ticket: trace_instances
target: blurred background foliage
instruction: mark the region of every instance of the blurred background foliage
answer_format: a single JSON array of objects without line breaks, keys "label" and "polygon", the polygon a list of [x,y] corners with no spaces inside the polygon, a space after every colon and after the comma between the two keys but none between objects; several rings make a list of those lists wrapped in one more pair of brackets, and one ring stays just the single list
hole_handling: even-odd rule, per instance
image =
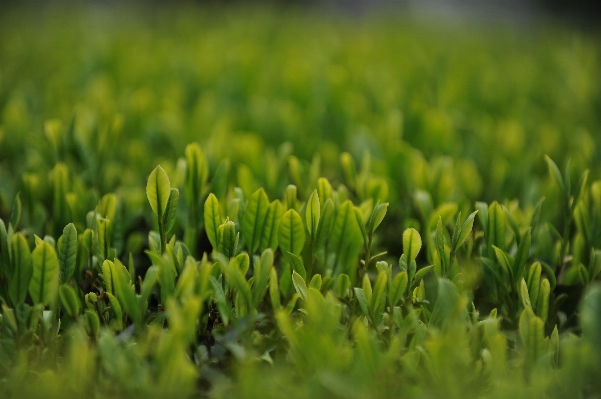
[{"label": "blurred background foliage", "polygon": [[[547,193],[548,181],[542,155],[547,153],[561,165],[571,158],[575,177],[589,166],[593,178],[599,177],[601,109],[600,48],[596,32],[580,32],[538,22],[528,26],[514,26],[492,21],[453,23],[380,14],[352,17],[333,13],[241,5],[231,8],[185,6],[175,7],[90,7],[29,9],[7,7],[2,14],[0,49],[1,175],[12,176],[53,166],[49,133],[44,134],[44,121],[55,117],[65,125],[75,116],[76,131],[92,152],[86,162],[97,167],[102,162],[102,178],[88,175],[88,181],[105,193],[117,187],[142,187],[145,176],[134,171],[151,169],[156,160],[177,158],[189,142],[200,141],[212,166],[225,157],[247,165],[258,184],[265,185],[266,175],[263,159],[266,149],[278,150],[284,142],[302,162],[310,162],[318,153],[325,176],[334,179],[340,151],[349,151],[359,163],[366,150],[371,153],[374,171],[388,179],[392,195],[403,198],[413,187],[433,191],[434,206],[445,200],[492,200],[517,199],[528,205]],[[0,192],[0,211],[5,216],[21,182],[5,178]]]}]

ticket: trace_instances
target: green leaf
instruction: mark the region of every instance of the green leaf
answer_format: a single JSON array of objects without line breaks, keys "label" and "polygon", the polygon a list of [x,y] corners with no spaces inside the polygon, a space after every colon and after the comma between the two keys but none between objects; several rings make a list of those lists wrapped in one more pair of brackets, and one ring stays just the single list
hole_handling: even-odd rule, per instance
[{"label": "green leaf", "polygon": [[528,287],[525,280],[522,277],[520,284],[520,297],[522,301],[524,308],[532,309],[532,305],[531,302]]},{"label": "green leaf", "polygon": [[453,252],[457,252],[461,246],[465,241],[472,231],[473,226],[475,217],[478,211],[474,211],[476,212],[471,213],[461,227],[457,235],[457,239],[453,246]]},{"label": "green leaf", "polygon": [[258,307],[266,291],[271,271],[274,261],[274,253],[272,249],[266,249],[261,255],[259,261],[254,261],[254,283],[252,287],[253,299],[254,308]]},{"label": "green leaf", "polygon": [[159,266],[154,266],[149,267],[147,271],[143,281],[140,288],[140,295],[143,301],[147,301],[150,296],[155,285],[158,280],[159,270]]},{"label": "green leaf", "polygon": [[109,303],[114,314],[115,314],[115,318],[114,320],[117,330],[121,330],[122,328],[123,311],[120,303],[116,297],[110,293],[106,293],[109,300]]},{"label": "green leaf", "polygon": [[542,269],[541,265],[538,261],[530,266],[527,281],[527,286],[531,302],[535,307],[538,300],[540,285],[540,281]]},{"label": "green leaf", "polygon": [[117,259],[115,259],[114,266],[115,297],[119,300],[119,302],[133,322],[138,325],[141,321],[141,316],[138,305],[134,288],[133,288],[129,279],[129,274],[126,267]]},{"label": "green leaf", "polygon": [[530,226],[532,229],[532,235],[534,235],[534,231],[535,231],[539,222],[542,206],[546,198],[544,196],[536,205],[534,210],[530,224]]},{"label": "green leaf", "polygon": [[445,234],[442,219],[440,216],[436,227],[435,240],[435,246],[438,256],[440,263],[442,276],[446,276],[447,270],[447,259],[445,249]]},{"label": "green leaf", "polygon": [[10,226],[12,226],[13,230],[16,231],[18,230],[18,226],[21,218],[22,210],[22,205],[20,197],[20,193],[17,193],[17,194],[13,203],[10,216]]},{"label": "green leaf", "polygon": [[551,291],[554,291],[556,286],[556,277],[554,272],[551,268],[550,266],[543,262],[542,264],[541,262],[541,266],[549,280]]},{"label": "green leaf", "polygon": [[[98,218],[96,221],[96,228],[97,226],[96,234],[93,236],[97,238],[97,242],[95,246],[95,254],[100,262],[110,258],[109,254],[111,245],[110,241],[111,235],[111,221],[108,219]],[[160,238],[159,241],[160,244]]]},{"label": "green leaf", "polygon": [[370,279],[368,275],[366,274],[365,273],[362,282],[362,288],[364,296],[369,306],[371,304],[372,300],[373,292]]},{"label": "green leaf", "polygon": [[300,215],[293,209],[289,209],[282,217],[279,232],[279,245],[283,253],[289,252],[297,255],[301,253],[305,243],[305,236],[304,227]]},{"label": "green leaf", "polygon": [[523,277],[525,268],[529,255],[531,244],[531,229],[529,228],[522,236],[514,262],[513,268],[513,272],[514,280],[517,281]]},{"label": "green leaf", "polygon": [[354,211],[357,223],[360,229],[361,235],[363,240],[363,244],[366,248],[368,245],[368,239],[367,234],[363,220],[363,216],[361,211],[358,207],[354,207],[353,209]]},{"label": "green leaf", "polygon": [[388,281],[388,277],[386,272],[380,272],[376,281],[374,285],[372,296],[371,307],[372,313],[376,319],[376,324],[379,324],[379,320],[381,320],[382,313],[384,309],[386,302],[386,289]]},{"label": "green leaf", "polygon": [[244,276],[245,272],[240,269],[240,261],[234,258],[230,263],[227,269],[227,277],[230,284],[243,301],[246,307],[245,311],[240,311],[243,309],[237,309],[238,315],[241,316],[253,310],[252,294],[249,287],[247,282]]},{"label": "green leaf", "polygon": [[332,228],[329,240],[328,251],[334,254],[334,262],[333,266],[334,276],[343,273],[348,274],[352,283],[355,279],[359,253],[363,242],[362,233],[355,214],[354,207],[349,199],[340,205],[337,211]]},{"label": "green leaf", "polygon": [[70,285],[66,284],[59,287],[59,296],[65,310],[73,319],[77,319],[81,310],[81,303],[77,296],[75,291]]},{"label": "green leaf", "polygon": [[165,234],[168,234],[174,227],[177,215],[177,211],[179,200],[180,193],[178,189],[172,188],[170,192],[166,208],[166,211],[163,217],[163,223],[165,227]]},{"label": "green leaf", "polygon": [[235,229],[235,223],[231,221],[227,221],[218,227],[218,244],[216,250],[222,253],[228,258],[235,256],[237,250],[238,242],[238,235]]},{"label": "green leaf", "polygon": [[0,278],[7,278],[11,273],[11,268],[9,250],[8,234],[7,233],[6,227],[2,219],[0,219]]},{"label": "green leaf", "polygon": [[507,221],[515,237],[517,243],[521,242],[521,236],[519,227],[515,218],[511,212],[506,206],[502,205],[502,208],[504,212],[506,217],[506,221]]},{"label": "green leaf", "polygon": [[369,309],[367,300],[364,293],[363,289],[355,287],[354,289],[355,295],[362,311],[364,315],[370,319],[371,319],[369,312]]},{"label": "green leaf", "polygon": [[550,288],[550,284],[548,279],[544,279],[541,281],[536,313],[542,320],[544,322],[546,322],[548,317],[549,305]]},{"label": "green leaf", "polygon": [[219,203],[217,197],[212,193],[210,193],[204,205],[204,218],[205,230],[212,247],[217,250],[219,237],[218,228],[222,223],[222,219],[220,213]]},{"label": "green leaf", "polygon": [[165,306],[169,297],[173,296],[175,291],[175,273],[174,268],[172,265],[172,261],[167,253],[160,258],[160,262],[156,265],[159,267],[159,272],[157,276],[160,288],[160,296],[161,304]]},{"label": "green leaf", "polygon": [[297,273],[305,280],[307,279],[306,271],[303,262],[302,258],[301,258],[293,253],[289,252],[287,252],[289,258],[292,266],[293,271]]},{"label": "green leaf", "polygon": [[78,235],[77,230],[74,225],[71,223],[64,228],[62,237],[60,241],[59,251],[58,255],[59,259],[61,282],[66,283],[70,281],[74,273],[77,261],[78,239]]},{"label": "green leaf", "polygon": [[351,284],[349,276],[345,274],[340,274],[337,279],[336,281],[335,288],[335,292],[337,297],[343,299],[347,298],[349,295],[349,289],[351,288]]},{"label": "green leaf", "polygon": [[15,317],[14,310],[8,307],[7,306],[6,304],[2,303],[1,308],[2,306],[2,317],[1,321],[6,321],[6,323],[13,332],[18,333],[19,328],[18,325],[17,321]]},{"label": "green leaf", "polygon": [[57,256],[53,248],[46,242],[41,241],[32,254],[33,272],[29,287],[29,292],[34,304],[46,305],[52,300],[58,289],[59,275],[59,265]]},{"label": "green leaf", "polygon": [[[286,210],[290,209],[294,209],[296,208],[297,196],[297,186],[293,184],[289,184],[286,188],[285,192],[285,196]],[[294,159],[298,161],[299,160],[294,157],[290,159]]]},{"label": "green leaf", "polygon": [[383,220],[386,215],[389,204],[387,202],[382,204],[377,204],[374,208],[370,217],[368,224],[368,230],[372,233],[377,229]]},{"label": "green leaf", "polygon": [[195,289],[197,284],[198,278],[198,268],[196,262],[192,257],[188,257],[185,262],[182,271],[179,276],[177,280],[174,295],[179,301],[183,302],[191,297],[195,294]]},{"label": "green leaf", "polygon": [[269,207],[269,200],[264,190],[260,188],[252,194],[245,209],[241,227],[244,241],[251,255],[258,249],[261,240],[261,236],[265,220]]},{"label": "green leaf", "polygon": [[430,271],[432,271],[434,267],[434,265],[430,265],[422,268],[416,272],[412,282],[411,287],[413,288],[417,287],[420,283]]},{"label": "green leaf", "polygon": [[261,236],[260,251],[265,251],[268,247],[275,251],[277,250],[279,245],[278,240],[280,226],[282,217],[284,213],[284,207],[279,200],[274,200],[270,205],[266,216]]},{"label": "green leaf", "polygon": [[101,217],[112,220],[114,220],[117,212],[117,198],[115,194],[109,193],[102,197],[102,198],[96,209],[97,213],[99,213]]},{"label": "green leaf", "polygon": [[316,236],[319,224],[321,207],[320,209],[320,200],[318,195],[317,190],[314,190],[307,202],[305,217],[306,219],[306,224],[310,237],[314,239]]},{"label": "green leaf", "polygon": [[489,208],[488,215],[488,236],[487,238],[489,257],[492,258],[494,250],[493,249],[493,245],[503,250],[505,249],[505,243],[506,227],[505,214],[499,203],[495,201]]},{"label": "green leaf", "polygon": [[297,272],[293,271],[292,276],[292,281],[295,289],[299,296],[305,301],[307,300],[307,287],[304,279]]},{"label": "green leaf", "polygon": [[513,261],[509,258],[508,254],[499,248],[495,246],[493,246],[497,260],[502,267],[506,274],[510,277],[512,281],[519,281],[519,277],[513,275]]},{"label": "green leaf", "polygon": [[87,332],[88,330],[88,334],[94,337],[97,337],[100,329],[100,321],[98,316],[96,312],[94,311],[86,310],[85,312],[86,328]]},{"label": "green leaf", "polygon": [[320,177],[317,182],[317,190],[321,205],[322,209],[325,207],[325,203],[329,200],[333,200],[333,190],[331,184],[326,178]]},{"label": "green leaf", "polygon": [[545,159],[548,165],[549,172],[551,176],[557,185],[560,189],[562,193],[562,194],[567,195],[566,188],[563,178],[559,169],[554,161],[547,155],[545,155]]},{"label": "green leaf", "polygon": [[169,197],[171,193],[171,188],[168,176],[160,166],[157,166],[151,173],[149,177],[146,189],[147,197],[153,211],[159,218],[161,220],[166,210]]},{"label": "green leaf", "polygon": [[26,240],[21,234],[16,234],[11,238],[10,247],[11,251],[12,274],[9,281],[9,295],[11,302],[15,307],[19,304],[23,304],[26,298],[28,289],[33,272],[32,256]]},{"label": "green leaf", "polygon": [[488,236],[488,228],[489,212],[489,208],[487,204],[483,202],[476,202],[475,207],[478,211],[478,217],[479,219],[486,236]]},{"label": "green leaf", "polygon": [[[580,304],[580,312],[579,317],[582,328],[583,337],[591,345],[592,351],[596,357],[601,351],[601,336],[599,333],[601,330],[601,285],[592,285],[586,292]],[[599,360],[597,360],[597,364],[600,365]]]},{"label": "green leaf", "polygon": [[102,265],[102,276],[105,286],[107,292],[114,294],[114,286],[115,288],[114,279],[114,263],[108,260],[105,260]]},{"label": "green leaf", "polygon": [[430,325],[441,326],[448,322],[453,322],[456,318],[459,312],[463,311],[462,303],[462,299],[457,290],[457,287],[451,281],[441,278],[438,281],[438,292],[436,301],[430,319]]},{"label": "green leaf", "polygon": [[314,289],[318,291],[321,289],[323,282],[322,278],[320,274],[315,274],[317,275],[314,275],[309,284],[309,287],[307,288],[311,288]]},{"label": "green leaf", "polygon": [[392,307],[396,306],[403,296],[407,288],[408,284],[408,277],[407,272],[403,271],[398,273],[392,281],[390,286],[389,295],[389,300]]},{"label": "green leaf", "polygon": [[272,267],[270,272],[269,287],[270,297],[273,309],[275,311],[279,310],[281,306],[280,301],[280,293],[279,289],[277,272],[275,268],[276,267]]},{"label": "green leaf", "polygon": [[413,228],[408,228],[403,234],[403,248],[405,257],[405,261],[409,264],[415,260],[422,246],[422,242],[420,234]]},{"label": "green leaf", "polygon": [[330,235],[332,231],[332,227],[334,223],[335,212],[334,205],[332,199],[328,199],[322,209],[320,222],[317,230],[315,243],[316,247],[320,247],[325,244]]},{"label": "green leaf", "polygon": [[520,337],[526,349],[526,357],[525,361],[527,371],[537,362],[539,358],[544,352],[544,324],[540,318],[536,317],[530,307],[526,307],[522,313],[519,320],[519,331]]}]

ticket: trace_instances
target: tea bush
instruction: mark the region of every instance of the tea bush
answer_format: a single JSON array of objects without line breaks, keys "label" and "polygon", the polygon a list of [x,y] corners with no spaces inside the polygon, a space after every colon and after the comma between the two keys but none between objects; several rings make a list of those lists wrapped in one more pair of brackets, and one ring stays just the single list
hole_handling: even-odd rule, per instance
[{"label": "tea bush", "polygon": [[514,28],[498,25],[449,27],[384,15],[355,18],[287,10],[180,6],[174,9],[129,9],[8,9],[0,15],[0,386],[1,397],[173,397],[252,398],[597,397],[601,395],[601,286],[598,282],[601,269],[601,117],[600,42],[593,34],[548,26]]}]

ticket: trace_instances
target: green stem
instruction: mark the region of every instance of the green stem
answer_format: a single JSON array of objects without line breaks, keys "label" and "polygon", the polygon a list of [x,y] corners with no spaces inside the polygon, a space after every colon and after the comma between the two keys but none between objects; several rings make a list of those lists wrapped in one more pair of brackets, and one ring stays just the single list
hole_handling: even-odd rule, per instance
[{"label": "green stem", "polygon": [[[449,263],[445,269],[442,274],[443,274],[444,277],[447,277],[448,272],[452,267],[453,263],[454,263],[456,258],[456,254],[455,252],[451,252],[450,254],[450,258]],[[441,260],[441,266],[443,262]]]},{"label": "green stem", "polygon": [[158,225],[159,223],[159,230],[161,242],[161,251],[163,254],[166,250],[167,243],[166,239],[166,235],[164,229],[164,225],[162,219],[163,218],[159,216]]},{"label": "green stem", "polygon": [[371,256],[371,249],[373,238],[373,234],[371,231],[368,236],[368,242],[366,248],[366,252],[364,264],[364,269],[361,276],[360,277],[360,282],[363,277],[363,275],[367,272],[369,268],[369,264]]}]

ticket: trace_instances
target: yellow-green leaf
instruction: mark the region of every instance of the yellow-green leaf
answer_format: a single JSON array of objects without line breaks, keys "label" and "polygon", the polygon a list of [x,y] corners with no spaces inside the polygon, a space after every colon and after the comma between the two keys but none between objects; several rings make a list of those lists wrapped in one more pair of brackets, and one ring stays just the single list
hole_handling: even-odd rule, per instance
[{"label": "yellow-green leaf", "polygon": [[422,242],[420,234],[413,228],[408,228],[403,234],[403,247],[405,258],[407,265],[410,265],[416,258],[422,246]]},{"label": "yellow-green leaf", "polygon": [[289,252],[297,255],[301,253],[305,243],[305,236],[304,227],[300,215],[293,209],[289,209],[282,217],[279,230],[279,245],[283,253]]},{"label": "yellow-green leaf", "polygon": [[170,194],[171,186],[167,175],[161,166],[157,166],[151,173],[149,177],[146,189],[147,197],[154,213],[160,218],[162,218],[165,212]]},{"label": "yellow-green leaf", "polygon": [[204,216],[205,230],[212,247],[217,250],[219,237],[218,228],[222,224],[222,220],[219,207],[219,203],[217,197],[212,193],[210,193],[204,205]]},{"label": "yellow-green leaf", "polygon": [[309,232],[310,237],[315,238],[317,233],[320,217],[320,200],[317,191],[318,190],[314,190],[307,202],[306,209],[306,215],[305,213],[307,229]]}]

